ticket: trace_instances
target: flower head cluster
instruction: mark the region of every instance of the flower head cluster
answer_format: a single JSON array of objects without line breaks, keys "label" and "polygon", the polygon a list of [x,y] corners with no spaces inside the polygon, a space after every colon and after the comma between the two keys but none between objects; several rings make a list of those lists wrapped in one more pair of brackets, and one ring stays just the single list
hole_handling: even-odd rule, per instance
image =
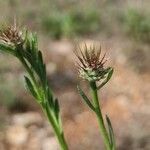
[{"label": "flower head cluster", "polygon": [[5,43],[11,45],[17,45],[23,42],[22,36],[22,32],[19,31],[16,26],[10,26],[1,30],[0,31],[0,40]]},{"label": "flower head cluster", "polygon": [[105,58],[106,53],[104,54],[102,58],[100,58],[101,54],[101,46],[98,50],[95,46],[93,46],[89,48],[88,48],[86,44],[83,51],[79,46],[80,54],[77,52],[75,53],[79,61],[78,61],[77,65],[78,65],[80,77],[89,81],[101,81],[99,80],[104,79],[110,68],[110,67],[105,68],[104,65],[107,60]]}]

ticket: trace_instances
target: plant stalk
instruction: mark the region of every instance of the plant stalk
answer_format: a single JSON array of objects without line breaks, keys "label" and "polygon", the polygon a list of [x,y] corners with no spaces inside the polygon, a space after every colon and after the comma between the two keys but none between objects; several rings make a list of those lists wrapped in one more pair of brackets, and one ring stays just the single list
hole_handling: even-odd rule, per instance
[{"label": "plant stalk", "polygon": [[68,147],[64,137],[64,133],[61,131],[60,133],[60,129],[54,124],[52,124],[53,128],[55,132],[55,134],[59,143],[61,150],[68,150]]},{"label": "plant stalk", "polygon": [[68,146],[66,142],[62,128],[58,125],[51,113],[50,113],[48,109],[46,109],[43,107],[44,110],[43,110],[47,116],[50,124],[51,124],[54,130],[54,132],[56,136],[60,146],[61,150],[68,150]]},{"label": "plant stalk", "polygon": [[59,135],[57,135],[58,140],[61,147],[61,150],[68,150],[68,146],[66,142],[64,137],[64,133],[62,132],[63,133],[59,133]]},{"label": "plant stalk", "polygon": [[104,145],[105,144],[107,150],[111,150],[111,146],[109,141],[109,137],[105,126],[101,110],[98,98],[98,96],[96,82],[90,82],[91,93],[92,95],[93,103],[95,108],[95,112],[98,120],[99,125],[100,133],[101,134],[104,141]]},{"label": "plant stalk", "polygon": [[[55,117],[52,117],[51,113],[42,106],[43,111],[47,114],[48,119],[51,124],[53,128],[58,141],[60,146],[61,150],[68,150],[68,147],[64,137],[64,134],[60,126],[58,125],[57,124],[57,123],[54,118]],[[19,59],[26,70],[30,76],[35,86],[37,86],[37,83],[32,72],[26,63],[25,60],[20,58],[21,59]]]}]

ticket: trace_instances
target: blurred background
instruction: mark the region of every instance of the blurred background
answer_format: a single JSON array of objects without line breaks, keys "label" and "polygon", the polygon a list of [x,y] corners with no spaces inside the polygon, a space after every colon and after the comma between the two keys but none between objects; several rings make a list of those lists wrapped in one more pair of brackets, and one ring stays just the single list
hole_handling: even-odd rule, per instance
[{"label": "blurred background", "polygon": [[[82,103],[76,89],[77,82],[81,84],[84,90],[88,92],[88,88],[87,83],[78,78],[78,74],[75,65],[75,58],[73,51],[77,43],[81,45],[85,42],[89,45],[94,43],[101,44],[103,52],[107,52],[107,56],[109,60],[107,64],[113,66],[115,71],[111,81],[99,92],[103,113],[109,115],[112,121],[116,137],[117,147],[118,150],[150,150],[150,83],[150,1],[146,0],[129,0],[125,1],[115,0],[51,0],[0,0],[0,26],[13,23],[14,17],[16,17],[20,28],[26,28],[38,34],[39,46],[42,51],[47,67],[49,82],[55,94],[58,98],[61,106],[61,110],[66,138],[69,144],[70,150],[103,150],[104,148],[98,129],[97,121],[94,114],[90,112],[88,108]],[[25,88],[23,75],[25,73],[22,66],[16,59],[11,56],[1,53],[0,56],[0,150],[59,150],[57,143],[52,130],[38,105]]]}]

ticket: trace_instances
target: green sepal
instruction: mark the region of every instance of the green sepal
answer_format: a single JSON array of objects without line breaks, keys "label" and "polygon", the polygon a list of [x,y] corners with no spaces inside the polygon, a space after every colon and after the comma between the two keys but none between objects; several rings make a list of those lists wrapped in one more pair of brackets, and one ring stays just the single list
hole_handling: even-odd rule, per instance
[{"label": "green sepal", "polygon": [[110,68],[108,71],[107,77],[106,78],[97,88],[98,90],[102,88],[111,78],[113,74],[114,71],[113,68]]},{"label": "green sepal", "polygon": [[37,57],[38,47],[37,35],[35,33],[33,34],[32,35],[32,42],[31,40],[32,44],[32,51],[34,55],[35,59]]},{"label": "green sepal", "polygon": [[32,67],[36,69],[37,65],[36,61],[37,63],[37,54],[38,56],[37,52],[38,54],[37,42],[37,38],[36,34],[29,33],[27,32],[25,37],[25,41],[24,48],[25,49],[24,52],[24,56],[28,61],[31,65]]},{"label": "green sepal", "polygon": [[111,122],[108,116],[106,114],[106,119],[108,127],[109,135],[109,139],[111,147],[111,150],[115,150],[116,147],[115,142],[114,132],[112,126]]},{"label": "green sepal", "polygon": [[95,108],[94,107],[88,98],[78,84],[77,89],[80,95],[86,104],[94,111],[95,111]]},{"label": "green sepal", "polygon": [[32,34],[27,32],[26,31],[25,42],[25,50],[31,54],[32,52]]}]

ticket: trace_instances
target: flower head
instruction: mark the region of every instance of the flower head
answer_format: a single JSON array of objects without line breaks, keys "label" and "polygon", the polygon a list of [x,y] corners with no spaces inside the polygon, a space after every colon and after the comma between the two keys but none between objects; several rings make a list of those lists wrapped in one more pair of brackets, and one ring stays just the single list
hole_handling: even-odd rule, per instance
[{"label": "flower head", "polygon": [[100,55],[101,57],[101,46],[98,50],[95,46],[91,46],[89,49],[85,43],[84,50],[83,50],[79,47],[80,54],[77,52],[75,52],[76,55],[79,61],[77,63],[79,69],[79,73],[80,77],[89,81],[98,81],[105,78],[110,68],[110,67],[105,68],[104,65],[107,60],[105,58],[106,52],[101,59]]},{"label": "flower head", "polygon": [[12,45],[17,45],[23,42],[22,36],[22,32],[20,32],[17,28],[15,24],[14,26],[10,26],[6,28],[0,30],[0,40],[5,43]]}]

